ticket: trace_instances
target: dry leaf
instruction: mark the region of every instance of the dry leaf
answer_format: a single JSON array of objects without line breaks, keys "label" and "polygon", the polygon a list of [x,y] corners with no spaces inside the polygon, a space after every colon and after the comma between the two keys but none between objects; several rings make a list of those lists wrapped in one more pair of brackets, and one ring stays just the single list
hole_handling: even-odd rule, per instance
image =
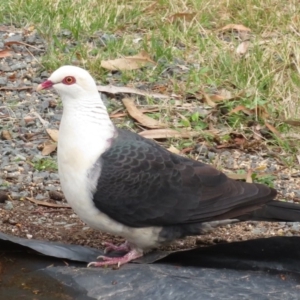
[{"label": "dry leaf", "polygon": [[0,87],[0,90],[13,90],[17,91],[24,90],[32,90],[33,88],[33,86],[27,86],[25,87]]},{"label": "dry leaf", "polygon": [[12,56],[12,52],[8,50],[0,50],[0,58],[2,58]]},{"label": "dry leaf", "polygon": [[274,134],[279,137],[281,136],[281,135],[277,129],[272,125],[267,122],[265,122],[266,127]]},{"label": "dry leaf", "polygon": [[218,94],[211,94],[213,95],[209,95],[210,99],[214,102],[219,102],[230,99],[231,98],[228,98],[225,96]]},{"label": "dry leaf", "polygon": [[106,86],[97,86],[99,92],[103,92],[111,94],[125,93],[141,95],[143,96],[156,98],[163,99],[169,99],[170,97],[162,94],[149,92],[128,87],[121,87],[110,85]]},{"label": "dry leaf", "polygon": [[157,129],[153,130],[146,130],[139,133],[142,136],[146,138],[152,139],[156,139],[175,138],[189,138],[197,136],[199,136],[200,133],[199,132],[195,132],[184,130],[178,131],[180,130],[168,129]]},{"label": "dry leaf", "polygon": [[206,103],[208,105],[212,107],[215,107],[217,104],[211,100],[210,96],[202,91],[201,90],[201,94],[203,95],[204,100]]},{"label": "dry leaf", "polygon": [[112,119],[113,118],[118,118],[123,117],[128,115],[126,112],[124,113],[119,113],[111,114],[108,116]]},{"label": "dry leaf", "polygon": [[[108,116],[111,118],[118,118],[126,116],[128,116],[128,113],[126,112],[115,112],[117,113],[113,113]],[[157,112],[161,110],[158,108],[155,108],[151,109],[140,109],[140,110],[142,113]]]},{"label": "dry leaf", "polygon": [[61,208],[72,208],[68,205],[64,205],[51,203],[44,201],[37,200],[33,198],[27,197],[26,198],[26,199],[38,205],[50,207]]},{"label": "dry leaf", "polygon": [[239,44],[236,50],[236,53],[240,55],[242,55],[246,54],[247,51],[250,44],[250,41],[243,41],[243,42]]},{"label": "dry leaf", "polygon": [[251,29],[241,24],[229,24],[217,30],[218,31],[231,31],[229,30],[244,31],[251,32]]},{"label": "dry leaf", "polygon": [[248,115],[253,115],[254,112],[248,109],[244,106],[243,105],[239,105],[236,107],[228,113],[230,115],[238,112],[241,111]]},{"label": "dry leaf", "polygon": [[300,163],[300,155],[296,155],[299,165]]},{"label": "dry leaf", "polygon": [[194,151],[194,147],[189,147],[182,149],[180,153],[185,154],[190,153],[193,149]]},{"label": "dry leaf", "polygon": [[179,19],[183,19],[185,21],[189,22],[193,20],[195,18],[196,14],[197,13],[178,13],[174,14],[167,18],[168,21],[172,23],[173,22]]},{"label": "dry leaf", "polygon": [[1,139],[4,140],[12,140],[12,137],[9,131],[7,130],[3,130],[1,133]]},{"label": "dry leaf", "polygon": [[245,92],[243,90],[238,93],[239,94],[234,95],[229,91],[225,89],[218,90],[216,94],[209,95],[210,99],[215,102],[218,102],[226,100],[237,100],[241,98],[244,94]]},{"label": "dry leaf", "polygon": [[152,3],[144,9],[142,11],[143,13],[147,13],[153,11],[156,7],[158,3],[156,2],[158,1],[155,1]]},{"label": "dry leaf", "polygon": [[134,70],[143,67],[148,64],[155,64],[155,63],[150,57],[148,53],[144,51],[143,51],[138,54],[133,56],[132,56],[116,59],[115,60],[101,61],[101,66],[106,69],[113,71],[122,70]]},{"label": "dry leaf", "polygon": [[122,101],[127,110],[131,117],[138,121],[140,124],[146,127],[151,128],[161,128],[166,127],[166,124],[164,124],[146,115],[145,115],[135,106],[134,101],[133,99],[129,98],[124,98]]},{"label": "dry leaf", "polygon": [[233,138],[235,145],[237,145],[241,146],[245,144],[246,140],[243,136],[237,136]]},{"label": "dry leaf", "polygon": [[44,51],[32,45],[28,44],[24,42],[18,41],[7,41],[9,42],[5,42],[5,46],[10,46],[15,44],[19,45],[23,45],[29,47],[30,47],[37,50],[38,51]]},{"label": "dry leaf", "polygon": [[42,155],[44,155],[45,156],[50,154],[56,150],[57,146],[57,144],[55,143],[49,142],[51,143],[45,143],[42,151]]},{"label": "dry leaf", "polygon": [[58,141],[58,137],[59,131],[55,129],[46,129],[46,131],[50,137],[54,142],[57,142]]},{"label": "dry leaf", "polygon": [[267,167],[268,166],[263,164],[255,168],[255,171],[261,171],[266,170]]},{"label": "dry leaf", "polygon": [[282,121],[285,122],[287,124],[294,126],[300,126],[300,120],[296,120],[295,118],[295,120],[289,119]]},{"label": "dry leaf", "polygon": [[176,146],[171,145],[168,149],[167,147],[167,150],[175,154],[179,154],[182,152],[180,150],[175,147]]}]

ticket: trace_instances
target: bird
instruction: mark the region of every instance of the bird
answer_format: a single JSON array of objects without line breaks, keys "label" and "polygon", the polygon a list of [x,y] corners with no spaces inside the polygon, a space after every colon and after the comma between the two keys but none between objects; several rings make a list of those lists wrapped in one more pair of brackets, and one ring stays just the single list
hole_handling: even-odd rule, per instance
[{"label": "bird", "polygon": [[[277,193],[275,189],[262,184],[239,181],[228,178],[224,173],[205,163],[172,153],[154,141],[143,137],[134,132],[116,127],[111,120],[92,76],[85,70],[79,67],[65,65],[53,72],[47,80],[37,86],[37,91],[53,88],[59,95],[63,104],[63,113],[59,128],[57,156],[60,184],[67,201],[82,220],[92,228],[126,238],[126,242],[118,246],[111,243],[105,243],[105,254],[111,251],[125,251],[124,255],[117,257],[102,255],[88,265],[99,267],[110,265],[120,266],[141,257],[146,253],[163,245],[188,236],[199,235],[231,220],[246,220],[252,217],[259,219],[277,219],[276,213],[269,215],[264,210],[268,204],[273,203]],[[299,211],[296,216],[291,219],[299,219]],[[280,219],[280,206],[277,211]]]}]

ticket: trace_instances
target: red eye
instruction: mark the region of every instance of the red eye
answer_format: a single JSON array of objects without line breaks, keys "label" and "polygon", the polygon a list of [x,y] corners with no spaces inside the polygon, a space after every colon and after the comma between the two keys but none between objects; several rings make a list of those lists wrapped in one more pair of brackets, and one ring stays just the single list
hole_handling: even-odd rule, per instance
[{"label": "red eye", "polygon": [[68,76],[64,78],[62,82],[67,85],[70,85],[75,83],[76,81],[74,77],[72,76]]}]

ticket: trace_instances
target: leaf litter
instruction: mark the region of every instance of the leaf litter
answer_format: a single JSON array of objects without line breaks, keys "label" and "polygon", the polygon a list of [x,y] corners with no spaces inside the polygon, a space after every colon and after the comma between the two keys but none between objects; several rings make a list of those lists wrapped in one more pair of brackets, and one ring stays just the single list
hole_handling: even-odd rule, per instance
[{"label": "leaf litter", "polygon": [[148,65],[154,65],[156,64],[151,58],[149,54],[145,51],[142,51],[136,55],[132,56],[129,56],[112,60],[102,61],[101,62],[101,67],[111,71],[126,70],[134,70],[139,69]]}]

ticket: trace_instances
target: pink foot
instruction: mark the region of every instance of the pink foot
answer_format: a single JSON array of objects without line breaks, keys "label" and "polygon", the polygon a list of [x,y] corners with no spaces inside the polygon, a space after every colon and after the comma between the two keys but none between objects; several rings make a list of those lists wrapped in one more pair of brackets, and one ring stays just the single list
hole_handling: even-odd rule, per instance
[{"label": "pink foot", "polygon": [[108,242],[104,242],[105,249],[104,252],[105,254],[110,252],[113,251],[119,251],[130,252],[131,248],[128,242],[127,241],[119,246],[117,246],[113,244]]},{"label": "pink foot", "polygon": [[114,257],[100,256],[96,258],[99,259],[101,258],[104,261],[98,262],[93,262],[89,263],[87,267],[93,266],[98,267],[100,267],[110,265],[117,265],[118,267],[142,256],[143,256],[143,252],[141,250],[133,249],[126,254],[122,257]]}]

